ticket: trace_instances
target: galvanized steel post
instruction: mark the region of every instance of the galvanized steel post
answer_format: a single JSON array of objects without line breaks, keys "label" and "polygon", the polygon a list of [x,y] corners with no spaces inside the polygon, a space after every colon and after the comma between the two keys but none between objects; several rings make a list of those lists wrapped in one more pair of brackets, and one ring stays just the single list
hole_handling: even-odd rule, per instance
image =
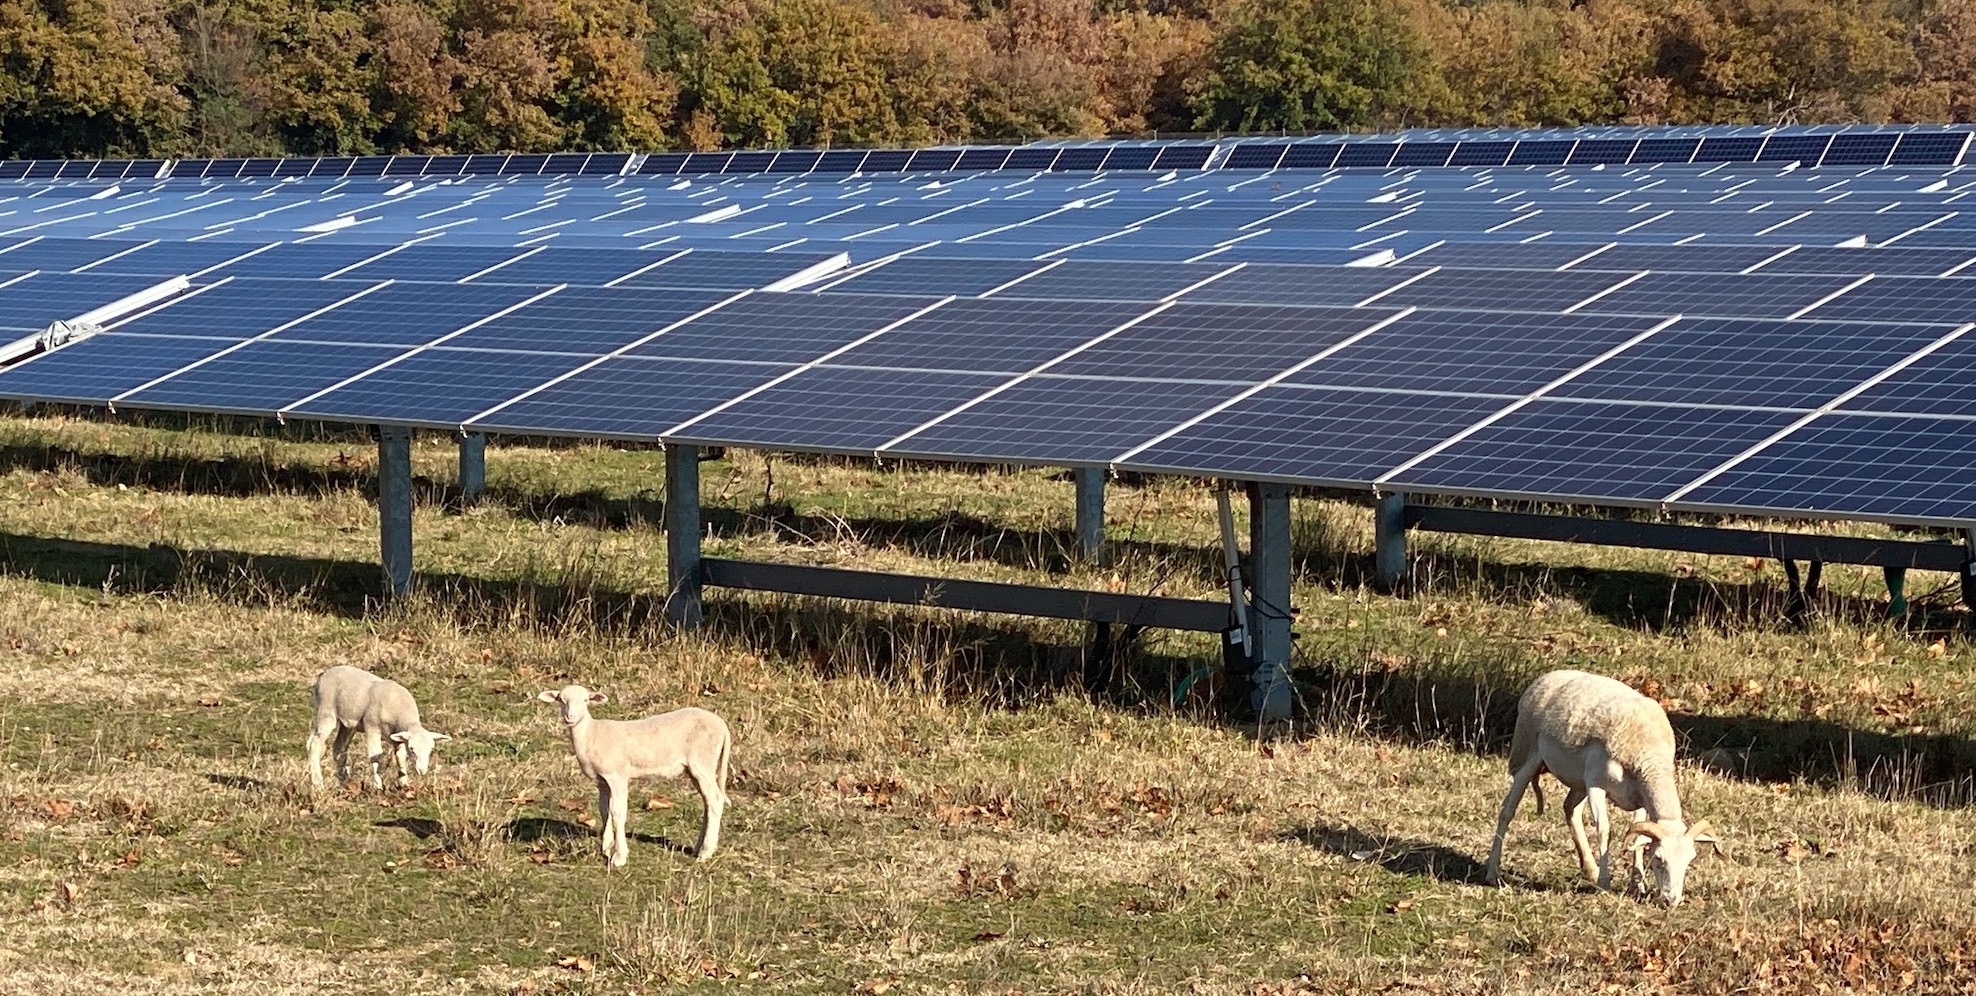
[{"label": "galvanized steel post", "polygon": [[1380,592],[1391,593],[1399,591],[1407,577],[1405,494],[1395,492],[1380,496],[1375,512],[1375,586]]},{"label": "galvanized steel post", "polygon": [[1076,493],[1076,533],[1080,557],[1090,561],[1096,561],[1102,558],[1105,540],[1105,497],[1106,471],[1102,468],[1079,467],[1073,470]]},{"label": "galvanized steel post", "polygon": [[459,460],[458,483],[463,505],[470,505],[479,501],[485,490],[485,433],[467,432],[459,436]]},{"label": "galvanized steel post", "polygon": [[1288,485],[1263,483],[1249,485],[1250,517],[1250,625],[1252,629],[1253,663],[1251,705],[1259,721],[1274,722],[1290,718],[1292,693],[1289,675],[1292,642],[1291,611],[1292,553],[1290,519],[1290,493]]},{"label": "galvanized steel post", "polygon": [[701,521],[699,451],[697,447],[668,445],[665,451],[665,500],[663,514],[667,550],[669,591],[665,607],[667,618],[682,627],[697,627],[702,621]]},{"label": "galvanized steel post", "polygon": [[396,596],[408,595],[412,586],[412,476],[410,455],[412,434],[409,428],[380,426],[378,430],[379,459],[378,468],[381,561],[389,595]]}]

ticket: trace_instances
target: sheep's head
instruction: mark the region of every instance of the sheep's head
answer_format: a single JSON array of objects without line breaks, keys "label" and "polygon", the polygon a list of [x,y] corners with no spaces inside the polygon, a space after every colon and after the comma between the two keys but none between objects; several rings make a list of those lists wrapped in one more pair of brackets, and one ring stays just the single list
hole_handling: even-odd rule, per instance
[{"label": "sheep's head", "polygon": [[1708,820],[1703,820],[1686,829],[1678,822],[1664,824],[1657,821],[1636,822],[1629,831],[1635,838],[1633,846],[1636,853],[1644,850],[1644,865],[1653,878],[1653,885],[1662,901],[1671,906],[1678,904],[1682,898],[1686,874],[1701,845],[1708,845],[1719,854],[1721,849],[1717,838],[1710,834]]},{"label": "sheep's head", "polygon": [[544,690],[537,695],[538,700],[558,705],[563,722],[570,727],[577,726],[589,717],[589,705],[608,702],[607,696],[599,692],[592,692],[579,684],[570,684],[558,691]]},{"label": "sheep's head", "polygon": [[393,733],[390,737],[392,741],[407,747],[411,756],[415,772],[421,776],[429,773],[433,750],[436,744],[450,740],[450,736],[421,728]]}]

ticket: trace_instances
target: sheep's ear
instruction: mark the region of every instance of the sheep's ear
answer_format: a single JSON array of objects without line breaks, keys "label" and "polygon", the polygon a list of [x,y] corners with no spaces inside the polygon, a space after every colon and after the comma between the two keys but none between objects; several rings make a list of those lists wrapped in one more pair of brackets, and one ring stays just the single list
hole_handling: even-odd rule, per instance
[{"label": "sheep's ear", "polygon": [[598,692],[592,692],[589,699],[592,704],[602,704],[608,702],[608,698],[604,693]]},{"label": "sheep's ear", "polygon": [[1629,830],[1629,834],[1636,836],[1647,837],[1657,842],[1664,838],[1665,830],[1657,821],[1641,821],[1633,824]]},{"label": "sheep's ear", "polygon": [[432,740],[436,743],[449,741],[454,738],[442,733],[433,732],[431,734]]},{"label": "sheep's ear", "polygon": [[547,703],[554,703],[560,699],[555,691],[545,690],[538,693],[536,697],[539,701]]},{"label": "sheep's ear", "polygon": [[392,733],[389,738],[392,742],[403,744],[408,742],[409,736],[408,732],[401,731]]}]

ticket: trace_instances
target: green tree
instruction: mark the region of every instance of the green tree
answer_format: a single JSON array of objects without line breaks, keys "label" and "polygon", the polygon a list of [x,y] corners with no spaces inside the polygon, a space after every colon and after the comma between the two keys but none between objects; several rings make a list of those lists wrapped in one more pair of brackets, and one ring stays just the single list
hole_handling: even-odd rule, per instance
[{"label": "green tree", "polygon": [[141,155],[172,147],[182,141],[189,103],[172,87],[173,78],[153,76],[154,70],[173,73],[177,67],[151,65],[138,35],[156,24],[154,12],[149,24],[131,15],[143,8],[110,0],[8,0],[0,5],[0,154],[35,157]]},{"label": "green tree", "polygon": [[1399,123],[1418,102],[1432,65],[1425,43],[1401,5],[1382,0],[1237,0],[1219,12],[1205,70],[1192,89],[1191,100],[1199,126],[1233,130],[1316,129],[1358,128]]}]

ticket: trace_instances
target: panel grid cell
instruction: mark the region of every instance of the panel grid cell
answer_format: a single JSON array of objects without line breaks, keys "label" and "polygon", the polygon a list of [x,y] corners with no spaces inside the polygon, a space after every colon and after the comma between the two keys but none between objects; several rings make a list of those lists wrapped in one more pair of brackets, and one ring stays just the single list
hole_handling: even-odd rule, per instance
[{"label": "panel grid cell", "polygon": [[1125,263],[1088,260],[1070,260],[997,292],[996,296],[1039,299],[1156,302],[1209,279],[1229,269],[1229,264],[1145,263]]},{"label": "panel grid cell", "polygon": [[692,443],[783,448],[817,452],[873,453],[885,442],[959,406],[1008,380],[1004,376],[936,370],[879,370],[829,367],[813,367],[748,397],[679,431],[676,438]]},{"label": "panel grid cell", "polygon": [[715,408],[793,369],[785,365],[623,357],[609,359],[467,423],[474,428],[522,433],[568,434],[630,439],[657,439],[664,430]]},{"label": "panel grid cell", "polygon": [[796,293],[761,293],[748,295],[706,315],[672,329],[629,351],[627,355],[782,363],[805,363],[904,319],[937,302],[933,299],[871,295],[816,295]]},{"label": "panel grid cell", "polygon": [[1820,514],[1897,520],[1976,521],[1976,436],[1969,421],[1915,416],[1824,415],[1685,495],[1682,506],[1813,512]]},{"label": "panel grid cell", "polygon": [[1113,378],[1258,382],[1278,374],[1397,313],[1393,310],[1310,307],[1182,304],[1165,309],[1048,368],[1054,374]]},{"label": "panel grid cell", "polygon": [[1426,272],[1426,268],[1409,266],[1365,267],[1331,266],[1303,266],[1291,264],[1251,264],[1182,295],[1184,301],[1205,303],[1351,306]]},{"label": "panel grid cell", "polygon": [[413,346],[424,344],[520,303],[538,292],[527,288],[453,284],[394,283],[272,334],[269,340]]},{"label": "panel grid cell", "polygon": [[1651,273],[1585,306],[1585,312],[1672,315],[1739,318],[1786,318],[1846,288],[1852,281],[1844,276],[1739,274],[1716,275],[1703,280],[1684,273]]},{"label": "panel grid cell", "polygon": [[108,332],[70,343],[0,370],[0,397],[100,405],[118,395],[234,345],[234,339],[124,335]]},{"label": "panel grid cell", "polygon": [[1396,307],[1415,306],[1424,308],[1547,312],[1563,310],[1614,286],[1626,279],[1625,274],[1590,271],[1549,272],[1524,270],[1442,269],[1406,284],[1379,298],[1377,304]]},{"label": "panel grid cell", "polygon": [[1027,371],[1146,312],[1145,306],[1104,302],[1043,301],[961,298],[895,328],[832,359],[832,365],[1018,373]]},{"label": "panel grid cell", "polygon": [[824,261],[829,256],[809,253],[753,253],[695,250],[684,255],[620,281],[616,286],[637,287],[667,287],[738,290],[764,287]]},{"label": "panel grid cell", "polygon": [[402,348],[370,346],[266,341],[252,342],[179,373],[122,400],[133,405],[267,415],[405,352]]},{"label": "panel grid cell", "polygon": [[441,347],[420,351],[294,408],[294,414],[327,418],[378,419],[450,427],[545,384],[589,362],[592,358],[558,353],[523,353]]},{"label": "panel grid cell", "polygon": [[1029,259],[1011,260],[909,256],[890,261],[829,287],[829,292],[865,293],[869,294],[950,295],[977,296],[1041,269],[1050,264]]},{"label": "panel grid cell", "polygon": [[1530,393],[1584,363],[1650,329],[1661,319],[1571,315],[1504,314],[1421,311],[1393,322],[1285,379],[1286,384],[1520,396]]},{"label": "panel grid cell", "polygon": [[930,427],[883,451],[887,455],[1001,460],[1057,464],[1101,464],[1239,393],[1244,385],[1224,383],[1148,382],[1097,378],[1044,376],[1028,379]]}]

